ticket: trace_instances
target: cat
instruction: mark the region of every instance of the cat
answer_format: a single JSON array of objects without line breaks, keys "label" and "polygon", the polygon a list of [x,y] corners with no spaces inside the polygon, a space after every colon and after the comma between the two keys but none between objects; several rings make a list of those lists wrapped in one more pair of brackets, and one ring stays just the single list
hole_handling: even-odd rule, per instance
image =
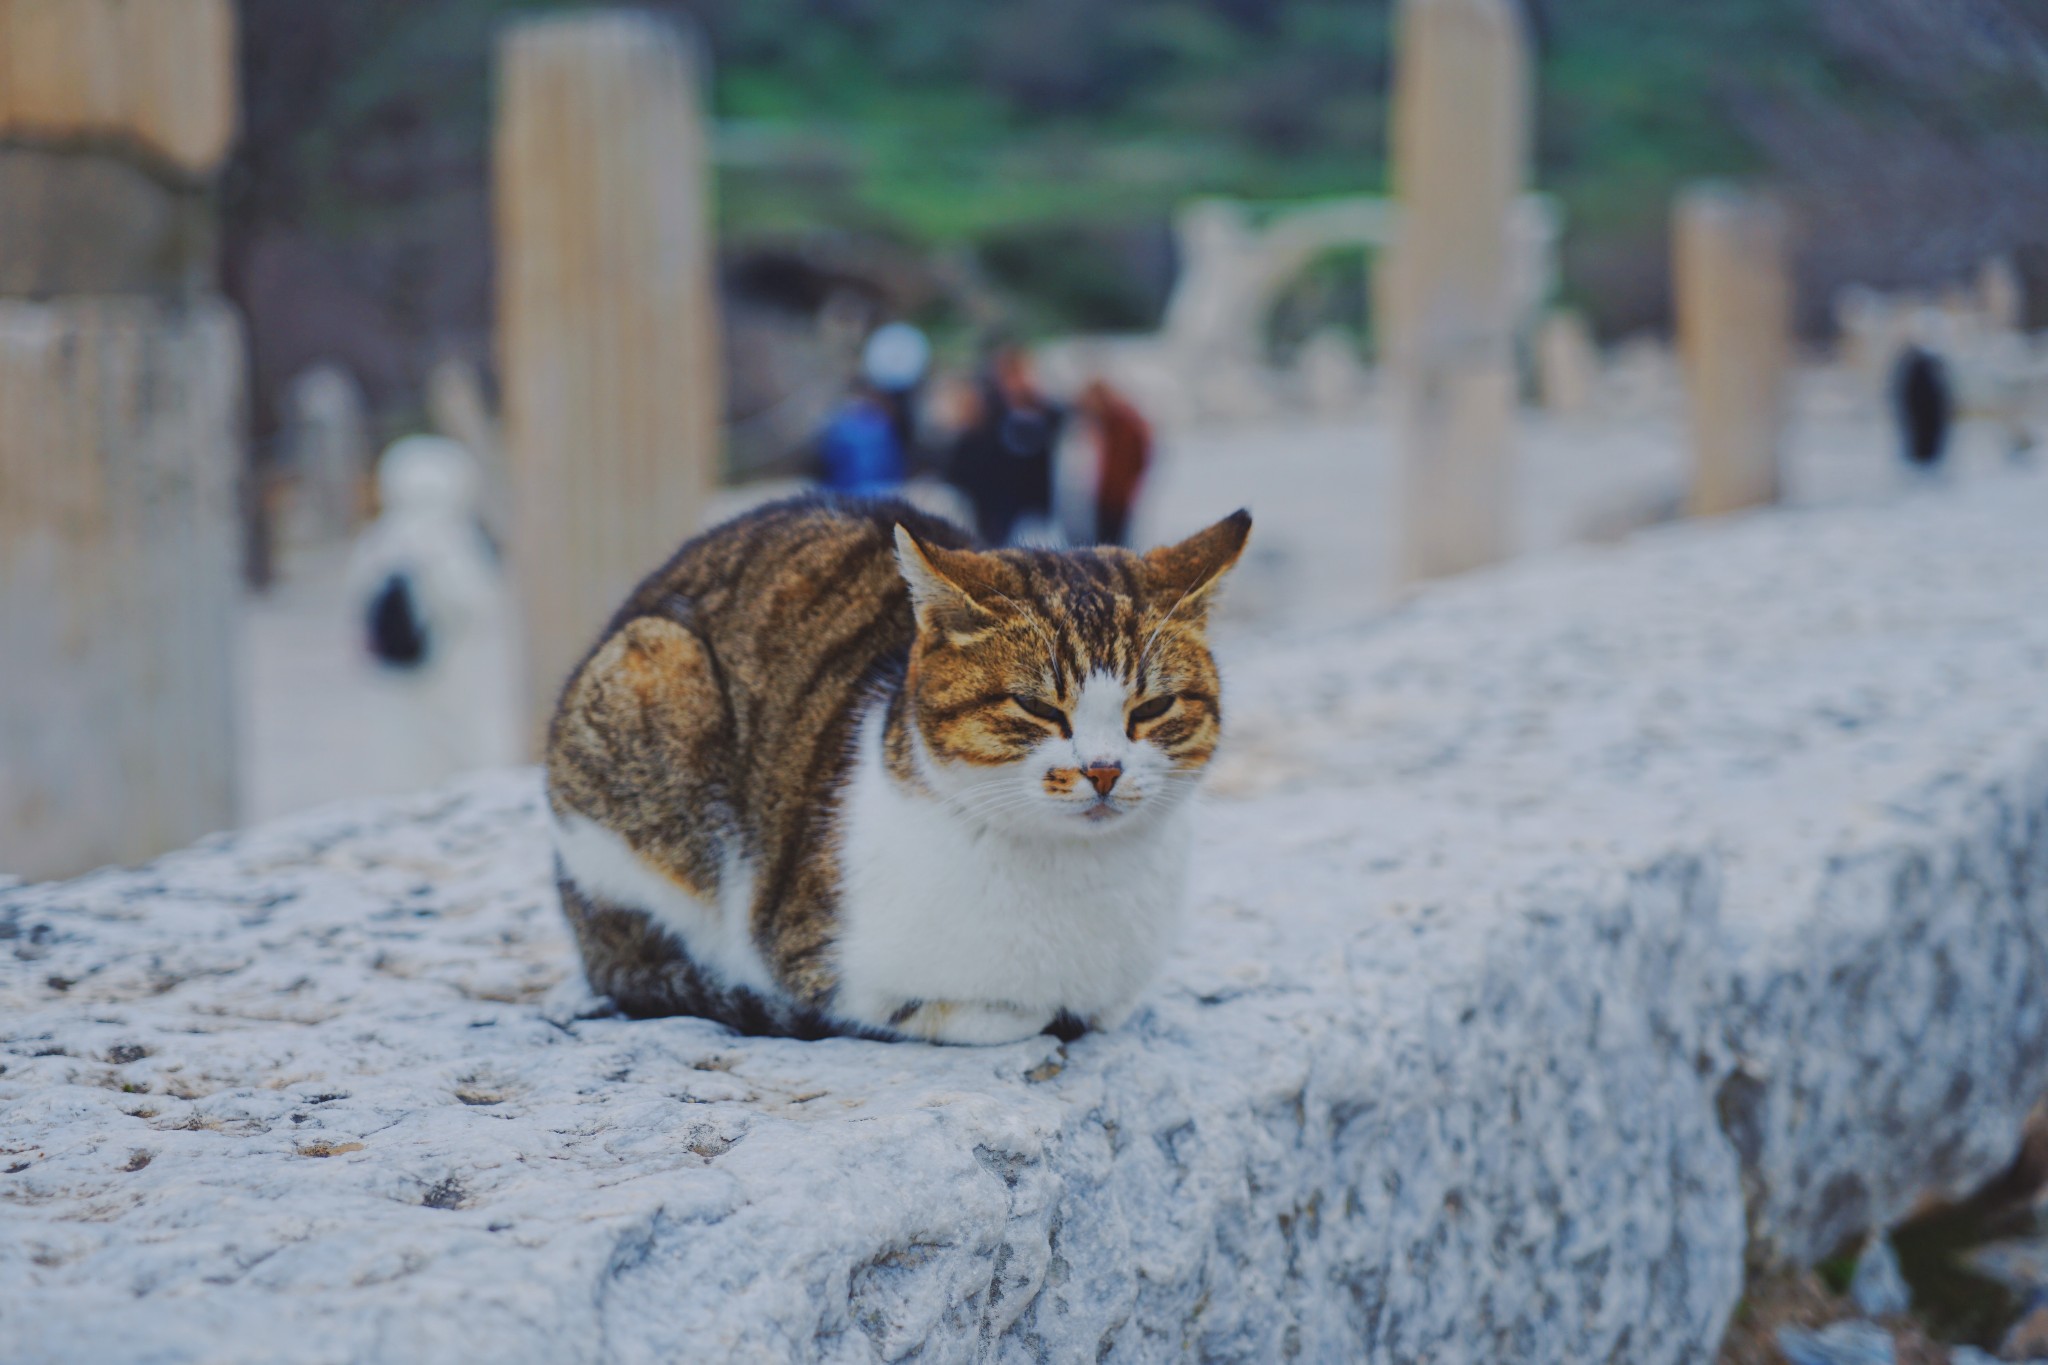
[{"label": "cat", "polygon": [[902,503],[812,496],[769,505],[694,538],[634,591],[565,685],[549,730],[546,765],[558,884],[592,986],[630,1016],[697,1014],[748,1033],[990,1044],[1113,1026],[1127,1016],[1170,947],[1184,891],[1193,791],[1220,738],[1219,678],[1205,634],[1213,594],[1244,548],[1251,522],[1243,510],[1177,544],[1153,550],[973,550],[966,532]]}]

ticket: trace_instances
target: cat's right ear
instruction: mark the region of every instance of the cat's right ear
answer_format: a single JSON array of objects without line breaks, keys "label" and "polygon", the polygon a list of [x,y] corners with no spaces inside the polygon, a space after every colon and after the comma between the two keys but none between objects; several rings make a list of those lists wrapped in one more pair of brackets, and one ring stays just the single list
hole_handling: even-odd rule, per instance
[{"label": "cat's right ear", "polygon": [[1198,614],[1205,606],[1207,597],[1242,554],[1252,526],[1250,514],[1242,508],[1222,520],[1173,545],[1159,547],[1143,554],[1142,563],[1155,591],[1169,604],[1169,613],[1186,607]]},{"label": "cat's right ear", "polygon": [[973,598],[968,584],[973,580],[963,573],[965,552],[944,550],[926,545],[899,523],[894,530],[898,567],[909,589],[916,622],[921,633],[941,633],[958,644],[989,627],[995,618]]}]

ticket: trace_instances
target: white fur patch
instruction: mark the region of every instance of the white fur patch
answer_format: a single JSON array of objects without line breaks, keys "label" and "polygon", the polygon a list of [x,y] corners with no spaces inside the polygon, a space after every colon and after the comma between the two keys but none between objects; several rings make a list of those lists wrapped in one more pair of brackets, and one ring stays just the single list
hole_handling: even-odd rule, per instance
[{"label": "white fur patch", "polygon": [[1084,759],[1113,758],[1142,769],[1122,728],[1121,683],[1113,707],[1093,677],[1075,712],[1074,740],[1049,741],[1044,752],[965,787],[929,772],[945,796],[936,799],[906,790],[885,770],[880,708],[866,716],[842,809],[838,1015],[886,1028],[893,1013],[912,1000],[971,1006],[956,1029],[938,1028],[941,1041],[994,1042],[1036,1033],[1061,1010],[1109,1024],[1127,1013],[1170,949],[1183,899],[1191,820],[1184,783],[1159,786],[1134,810],[1097,826],[1078,813],[1084,801],[1047,794],[1040,786],[1048,761],[1071,767],[1085,738],[1104,747]]},{"label": "white fur patch", "polygon": [[[1103,672],[1092,672],[1081,682],[1070,715],[1073,766],[1085,767],[1104,761],[1131,766],[1141,759],[1140,746],[1128,739],[1126,732],[1127,688],[1121,679]],[[1153,746],[1142,746],[1157,754]]]},{"label": "white fur patch", "polygon": [[570,813],[553,818],[554,845],[572,882],[584,893],[624,908],[639,910],[679,939],[694,963],[722,977],[726,984],[744,986],[771,1000],[784,998],[753,942],[748,921],[753,889],[750,871],[739,858],[729,858],[721,872],[718,904],[693,896],[648,863],[617,833],[581,815]]}]

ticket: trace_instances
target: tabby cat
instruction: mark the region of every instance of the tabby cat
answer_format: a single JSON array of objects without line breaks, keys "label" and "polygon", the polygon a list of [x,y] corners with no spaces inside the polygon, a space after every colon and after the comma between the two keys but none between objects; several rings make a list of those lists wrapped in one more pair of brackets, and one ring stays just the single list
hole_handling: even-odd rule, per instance
[{"label": "tabby cat", "polygon": [[635,590],[565,687],[549,732],[547,773],[560,891],[592,985],[630,1015],[694,1014],[752,1033],[843,1034],[985,1044],[1112,1025],[1126,1015],[1167,952],[1182,898],[1191,830],[1189,798],[1219,739],[1219,679],[1204,633],[1210,597],[1245,545],[1251,519],[1241,511],[1181,543],[1140,555],[1119,549],[974,551],[960,529],[897,502],[804,498],[771,505],[695,538]]}]

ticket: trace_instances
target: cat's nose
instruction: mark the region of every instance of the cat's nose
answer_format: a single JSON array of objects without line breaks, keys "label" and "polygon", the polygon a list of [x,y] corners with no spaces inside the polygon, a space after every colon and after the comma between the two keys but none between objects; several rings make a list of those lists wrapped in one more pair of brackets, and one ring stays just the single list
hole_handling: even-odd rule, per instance
[{"label": "cat's nose", "polygon": [[1107,796],[1115,785],[1121,774],[1121,766],[1118,762],[1092,765],[1084,769],[1084,774],[1100,796]]}]

